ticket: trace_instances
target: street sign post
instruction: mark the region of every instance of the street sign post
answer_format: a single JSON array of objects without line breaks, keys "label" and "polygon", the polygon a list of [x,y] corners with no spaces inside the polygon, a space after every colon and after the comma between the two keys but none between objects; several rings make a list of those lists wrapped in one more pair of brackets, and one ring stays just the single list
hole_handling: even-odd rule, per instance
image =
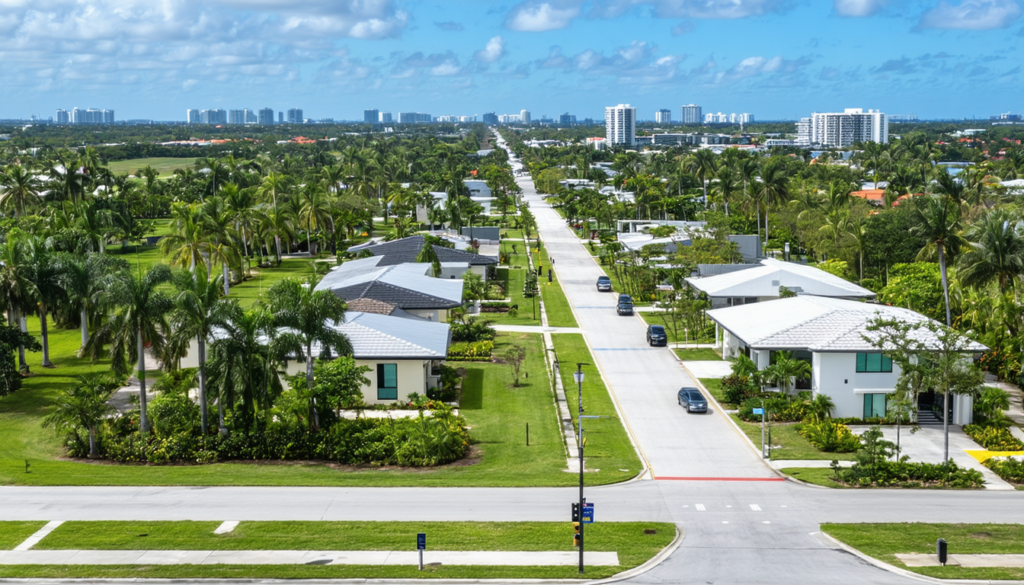
[{"label": "street sign post", "polygon": [[585,503],[582,510],[581,518],[581,522],[587,524],[594,522],[594,503]]},{"label": "street sign post", "polygon": [[760,415],[762,420],[762,433],[761,442],[762,458],[768,458],[768,455],[766,455],[765,442],[765,420],[764,403],[762,399],[762,408],[753,408],[751,414]]},{"label": "street sign post", "polygon": [[422,571],[424,566],[423,561],[423,552],[426,547],[426,533],[417,533],[417,548],[419,555],[419,570]]}]

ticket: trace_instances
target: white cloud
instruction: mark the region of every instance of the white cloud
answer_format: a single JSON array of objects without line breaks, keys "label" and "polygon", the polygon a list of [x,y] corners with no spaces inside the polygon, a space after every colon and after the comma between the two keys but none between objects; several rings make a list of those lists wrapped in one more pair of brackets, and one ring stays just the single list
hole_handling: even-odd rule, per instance
[{"label": "white cloud", "polygon": [[473,58],[477,61],[483,63],[493,63],[505,55],[504,41],[501,36],[495,36],[489,40],[484,49],[479,50],[475,52]]},{"label": "white cloud", "polygon": [[938,6],[924,13],[918,25],[918,29],[961,29],[978,31],[1005,28],[1009,26],[1020,17],[1022,10],[1020,4],[1014,0],[963,0],[959,5],[952,5],[945,1],[940,2]]},{"label": "white cloud", "polygon": [[562,4],[551,2],[537,3],[531,1],[515,5],[506,18],[505,26],[511,30],[531,32],[539,32],[566,28],[580,12],[579,4]]},{"label": "white cloud", "polygon": [[865,17],[874,15],[882,9],[888,2],[888,0],[834,0],[834,10],[838,15],[846,17]]},{"label": "white cloud", "polygon": [[461,68],[456,60],[447,60],[446,61],[430,69],[430,73],[435,76],[451,76],[459,74],[461,72]]},{"label": "white cloud", "polygon": [[[627,5],[648,5],[653,7],[655,16],[664,18],[736,19],[757,16],[770,12],[775,12],[783,10],[789,6],[789,2],[782,0],[611,0],[610,4],[622,6]],[[606,8],[604,12],[615,12]]]},{"label": "white cloud", "polygon": [[679,36],[687,34],[693,31],[695,27],[692,21],[685,21],[680,23],[671,29],[671,34],[674,36]]},{"label": "white cloud", "polygon": [[811,63],[810,58],[804,57],[794,60],[788,60],[778,56],[767,58],[763,56],[755,56],[746,58],[727,70],[716,73],[713,80],[715,84],[728,84],[768,74],[791,80],[801,73],[802,69]]}]

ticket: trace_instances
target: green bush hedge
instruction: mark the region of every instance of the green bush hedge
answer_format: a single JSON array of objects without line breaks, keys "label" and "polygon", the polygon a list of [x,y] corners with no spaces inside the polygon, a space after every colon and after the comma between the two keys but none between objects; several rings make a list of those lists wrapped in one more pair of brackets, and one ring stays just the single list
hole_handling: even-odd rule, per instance
[{"label": "green bush hedge", "polygon": [[493,341],[485,341],[454,343],[449,346],[448,355],[447,359],[454,361],[490,361],[492,354],[494,345]]},{"label": "green bush hedge", "polygon": [[739,406],[738,417],[747,422],[760,422],[762,416],[753,414],[753,409],[764,406],[767,419],[776,422],[798,422],[804,420],[808,414],[806,401],[792,398],[779,393],[767,393],[754,397],[748,398]]},{"label": "green bush hedge", "polygon": [[1009,482],[1017,484],[1024,484],[1024,461],[1011,458],[990,458],[984,462],[984,465],[993,471],[1001,478]]},{"label": "green bush hedge", "polygon": [[985,482],[980,471],[961,468],[952,460],[941,464],[921,463],[913,463],[906,461],[879,461],[869,466],[858,463],[849,468],[844,469],[840,468],[836,473],[838,482],[853,487],[897,487],[906,488],[941,487],[965,489],[982,487]]},{"label": "green bush hedge", "polygon": [[994,451],[1024,451],[1024,444],[1010,433],[1008,429],[995,426],[987,426],[972,424],[963,427],[964,432],[976,442],[987,450]]},{"label": "green bush hedge", "polygon": [[844,424],[828,419],[803,423],[797,427],[798,433],[806,439],[816,448],[825,452],[848,453],[857,451],[860,446],[860,440]]}]

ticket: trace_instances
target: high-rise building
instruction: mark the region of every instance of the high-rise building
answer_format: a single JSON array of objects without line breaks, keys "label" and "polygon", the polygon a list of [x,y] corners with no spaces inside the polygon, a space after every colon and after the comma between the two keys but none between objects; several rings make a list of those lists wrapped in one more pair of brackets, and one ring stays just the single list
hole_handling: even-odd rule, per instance
[{"label": "high-rise building", "polygon": [[701,124],[703,119],[701,106],[693,104],[689,104],[681,106],[681,122],[684,124],[693,125],[697,125]]},{"label": "high-rise building", "polygon": [[364,123],[377,123],[380,121],[379,118],[380,112],[376,109],[365,109],[364,112]]},{"label": "high-rise building", "polygon": [[227,124],[227,112],[222,109],[205,109],[200,111],[200,123],[214,125],[223,124]]},{"label": "high-rise building", "polygon": [[392,123],[392,114],[389,112],[379,112],[378,117],[378,121],[381,123]]},{"label": "high-rise building", "polygon": [[263,108],[258,111],[257,120],[258,125],[274,125],[274,110],[271,108]]},{"label": "high-rise building", "polygon": [[559,125],[566,126],[571,125],[575,123],[575,116],[568,113],[560,114],[558,120]]},{"label": "high-rise building", "polygon": [[186,120],[187,124],[199,124],[199,109],[187,109],[186,114]]},{"label": "high-rise building", "polygon": [[671,111],[667,109],[662,109],[656,112],[655,122],[659,124],[671,124]]},{"label": "high-rise building", "polygon": [[636,109],[628,104],[621,104],[611,107],[605,107],[606,138],[607,142],[612,145],[619,145],[634,146],[636,142],[635,135],[636,113]]},{"label": "high-rise building", "polygon": [[497,116],[499,124],[511,124],[520,122],[521,120],[520,116],[516,114],[503,114]]},{"label": "high-rise building", "polygon": [[498,117],[494,112],[490,112],[482,115],[482,122],[486,125],[498,125]]},{"label": "high-rise building", "polygon": [[279,124],[280,124],[284,123],[284,112],[279,111],[277,114],[277,120]]},{"label": "high-rise building", "polygon": [[70,123],[70,116],[68,110],[58,109],[56,112],[55,123],[58,124],[65,124],[65,125]]},{"label": "high-rise building", "polygon": [[859,142],[867,142],[888,143],[888,120],[885,114],[876,110],[864,110],[860,108],[847,108],[841,113],[813,113],[810,122],[810,133],[811,143],[836,148],[844,148]]},{"label": "high-rise building", "polygon": [[796,124],[797,137],[796,142],[797,145],[810,145],[812,142],[812,119],[809,117],[802,117]]},{"label": "high-rise building", "polygon": [[471,115],[473,116],[460,116],[459,118],[459,122],[463,123],[474,122],[476,121],[476,115]]},{"label": "high-rise building", "polygon": [[399,114],[398,123],[428,123],[432,122],[432,118],[430,114],[415,112],[404,112]]},{"label": "high-rise building", "polygon": [[287,111],[287,122],[291,124],[299,124],[303,123],[303,110],[298,108],[292,108]]},{"label": "high-rise building", "polygon": [[245,110],[228,110],[228,118],[227,122],[232,125],[245,123]]},{"label": "high-rise building", "polygon": [[520,115],[520,119],[519,121],[523,124],[529,125],[531,121],[531,115],[528,110],[522,109]]},{"label": "high-rise building", "polygon": [[243,118],[245,124],[254,124],[257,122],[257,118],[256,113],[252,110],[247,108],[243,110]]}]

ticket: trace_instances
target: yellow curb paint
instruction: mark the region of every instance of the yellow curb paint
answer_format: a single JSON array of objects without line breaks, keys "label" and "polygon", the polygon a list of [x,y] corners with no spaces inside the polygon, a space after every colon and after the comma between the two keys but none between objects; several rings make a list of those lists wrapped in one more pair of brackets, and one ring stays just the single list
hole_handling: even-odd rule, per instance
[{"label": "yellow curb paint", "polygon": [[1024,457],[1024,451],[998,451],[976,450],[965,450],[966,453],[978,461],[982,463],[987,460],[994,457],[1012,457],[1010,456]]}]

